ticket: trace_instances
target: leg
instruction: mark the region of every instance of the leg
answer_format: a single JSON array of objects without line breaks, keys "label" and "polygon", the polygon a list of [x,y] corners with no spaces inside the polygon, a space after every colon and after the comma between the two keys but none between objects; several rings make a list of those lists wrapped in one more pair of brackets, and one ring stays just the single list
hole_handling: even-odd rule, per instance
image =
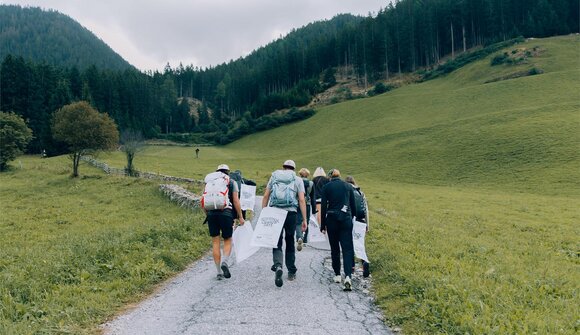
[{"label": "leg", "polygon": [[283,230],[280,234],[278,242],[277,247],[272,249],[273,258],[273,262],[272,271],[276,271],[277,266],[278,267],[282,267],[283,263],[283,259],[282,244]]},{"label": "leg", "polygon": [[220,226],[222,233],[222,237],[224,241],[224,255],[223,260],[221,264],[221,269],[223,272],[225,278],[230,278],[231,274],[229,268],[230,258],[232,245],[233,225],[233,217],[226,215],[221,215]]},{"label": "leg", "polygon": [[298,239],[303,239],[303,233],[301,227],[302,221],[302,217],[301,213],[297,213],[296,216],[295,233],[296,237],[296,241],[298,241]]},{"label": "leg", "polygon": [[339,276],[341,272],[340,269],[341,264],[340,257],[339,231],[338,229],[336,220],[332,217],[330,215],[327,219],[327,231],[329,242],[331,249],[331,253],[332,265],[335,275]]},{"label": "leg", "polygon": [[218,268],[221,262],[220,242],[220,237],[218,236],[214,236],[216,237],[212,237],[212,253],[214,261],[214,262],[216,265]]},{"label": "leg", "polygon": [[348,276],[352,278],[352,270],[354,266],[354,252],[352,232],[353,225],[352,222],[347,219],[340,222],[340,242],[343,255],[344,268],[345,276]]},{"label": "leg", "polygon": [[288,212],[288,214],[284,224],[285,238],[286,245],[285,252],[286,267],[287,267],[289,273],[293,274],[296,273],[297,269],[295,265],[295,251],[294,238],[296,227],[296,216],[297,216],[295,212]]}]

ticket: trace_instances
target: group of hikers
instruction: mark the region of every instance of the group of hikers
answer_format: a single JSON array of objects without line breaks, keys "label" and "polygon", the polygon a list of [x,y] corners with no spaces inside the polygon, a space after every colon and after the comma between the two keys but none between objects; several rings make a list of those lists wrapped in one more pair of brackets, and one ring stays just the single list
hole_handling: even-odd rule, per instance
[{"label": "group of hikers", "polygon": [[[292,160],[286,160],[282,165],[282,169],[274,171],[267,184],[262,201],[262,207],[275,207],[288,211],[278,240],[277,247],[273,249],[273,264],[271,269],[275,274],[275,285],[280,288],[283,284],[283,263],[288,271],[287,280],[292,281],[296,279],[297,268],[295,264],[296,250],[301,251],[308,240],[308,220],[314,214],[322,232],[327,235],[331,250],[332,267],[334,272],[332,280],[336,283],[342,283],[345,291],[352,291],[352,276],[355,266],[355,257],[353,243],[353,219],[366,224],[368,229],[368,210],[364,194],[351,175],[342,180],[339,169],[331,169],[327,175],[322,167],[316,168],[311,181],[309,169],[301,168],[296,176],[296,163]],[[239,198],[240,186],[230,175],[230,167],[225,164],[220,164],[215,171],[207,175],[205,179],[206,184],[202,201],[202,207],[206,211],[209,233],[212,238],[212,253],[216,267],[218,280],[231,277],[229,266],[231,262],[232,239],[235,219],[240,226],[245,224],[245,215],[242,211]],[[369,276],[369,264],[363,261],[363,277]],[[220,249],[220,233],[223,240],[223,258]],[[220,203],[211,197],[219,197],[227,194]],[[344,282],[341,274],[341,251],[344,276]],[[221,186],[224,191],[212,193],[212,189],[219,190]],[[285,242],[285,250],[282,252],[283,238]]]}]

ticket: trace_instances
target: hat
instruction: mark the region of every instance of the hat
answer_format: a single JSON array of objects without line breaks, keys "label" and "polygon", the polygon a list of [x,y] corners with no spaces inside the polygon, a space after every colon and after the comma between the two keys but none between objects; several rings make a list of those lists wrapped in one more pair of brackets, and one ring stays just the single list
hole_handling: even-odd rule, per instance
[{"label": "hat", "polygon": [[283,164],[283,165],[281,166],[290,168],[294,170],[296,167],[296,165],[294,161],[292,160],[286,160]]},{"label": "hat", "polygon": [[216,171],[224,170],[228,171],[230,170],[228,166],[229,165],[224,164],[220,164],[217,168]]}]

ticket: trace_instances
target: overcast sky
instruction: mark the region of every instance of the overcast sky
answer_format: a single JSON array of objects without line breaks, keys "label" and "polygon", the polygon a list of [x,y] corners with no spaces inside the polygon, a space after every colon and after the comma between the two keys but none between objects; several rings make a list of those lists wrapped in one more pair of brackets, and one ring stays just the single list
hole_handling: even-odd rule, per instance
[{"label": "overcast sky", "polygon": [[205,67],[237,59],[289,32],[294,28],[299,28],[311,22],[328,19],[340,13],[348,13],[366,16],[371,12],[374,16],[380,8],[387,6],[388,0],[0,0],[1,4],[13,4],[56,10],[71,17],[90,30],[130,63],[142,70],[160,70],[169,62],[173,68],[181,62],[184,66],[191,65]]}]

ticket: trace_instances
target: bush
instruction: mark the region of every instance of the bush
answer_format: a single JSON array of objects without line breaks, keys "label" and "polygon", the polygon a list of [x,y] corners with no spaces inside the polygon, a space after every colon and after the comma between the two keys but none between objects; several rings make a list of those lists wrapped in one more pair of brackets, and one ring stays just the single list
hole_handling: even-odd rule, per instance
[{"label": "bush", "polygon": [[500,54],[493,57],[490,63],[491,67],[492,66],[500,65],[506,62],[509,58],[508,54],[506,53],[502,53],[504,54]]},{"label": "bush", "polygon": [[5,170],[9,161],[14,160],[19,155],[23,153],[26,147],[33,137],[32,134],[32,130],[28,128],[25,122],[20,116],[13,113],[8,113],[0,112],[0,171]]}]

